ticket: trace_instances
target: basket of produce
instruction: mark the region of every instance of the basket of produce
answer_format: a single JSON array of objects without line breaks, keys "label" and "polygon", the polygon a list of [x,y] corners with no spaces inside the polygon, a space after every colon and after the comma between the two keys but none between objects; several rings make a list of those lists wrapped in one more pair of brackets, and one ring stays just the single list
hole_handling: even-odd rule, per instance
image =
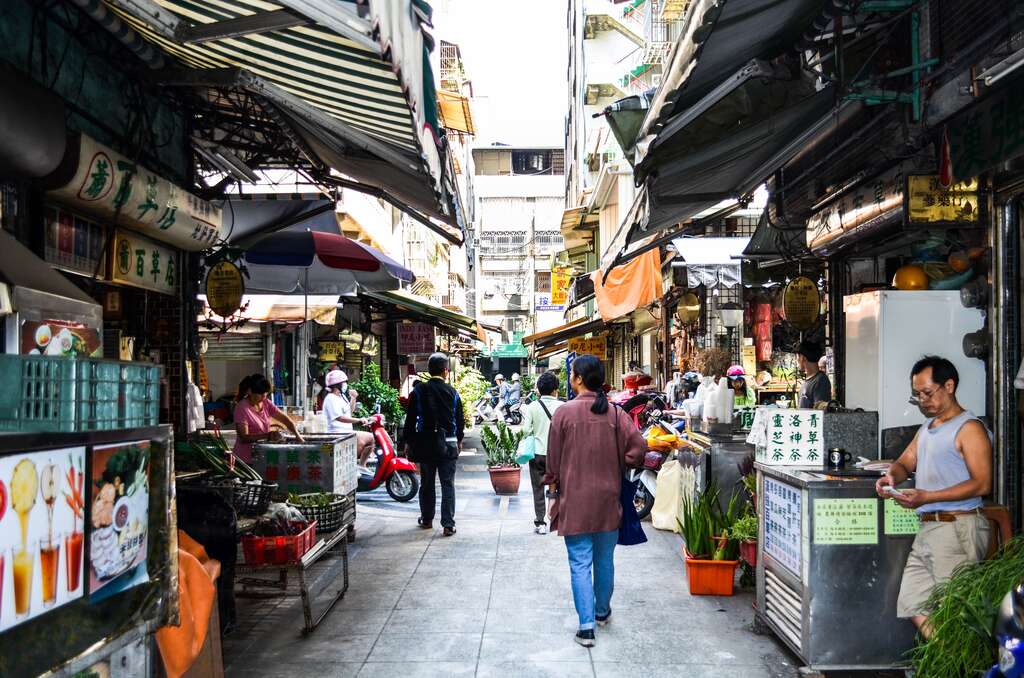
[{"label": "basket of produce", "polygon": [[333,532],[342,527],[345,510],[350,500],[346,495],[322,493],[296,494],[289,494],[287,503],[299,510],[308,521],[316,521],[319,533],[326,533]]},{"label": "basket of produce", "polygon": [[223,438],[218,435],[201,435],[195,439],[176,445],[176,468],[203,469],[211,471],[215,477],[211,485],[221,490],[227,500],[231,502],[239,516],[257,516],[265,513],[278,486],[274,483],[265,482],[258,472],[242,460],[232,454]]},{"label": "basket of produce", "polygon": [[289,565],[298,562],[306,552],[310,550],[316,541],[317,521],[308,522],[273,519],[261,519],[257,525],[253,535],[242,536],[242,548],[245,564],[250,566],[273,565]]}]

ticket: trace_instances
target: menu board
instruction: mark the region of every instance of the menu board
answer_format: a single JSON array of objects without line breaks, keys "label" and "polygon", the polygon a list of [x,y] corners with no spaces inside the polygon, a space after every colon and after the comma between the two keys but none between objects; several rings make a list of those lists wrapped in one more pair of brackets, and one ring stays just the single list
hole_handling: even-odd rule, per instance
[{"label": "menu board", "polygon": [[920,530],[920,519],[915,510],[901,506],[891,499],[887,499],[883,501],[884,511],[884,531],[886,535],[914,535]]},{"label": "menu board", "polygon": [[818,465],[822,463],[824,450],[823,429],[823,411],[811,409],[787,410],[772,408],[762,408],[760,419],[765,429],[757,444],[756,460],[769,466],[801,466]]},{"label": "menu board", "polygon": [[878,499],[872,498],[864,499],[853,498],[849,499],[815,499],[813,503],[814,544],[852,545],[878,544]]},{"label": "menu board", "polygon": [[397,353],[401,355],[406,355],[416,353],[432,353],[435,349],[436,343],[434,327],[425,323],[411,322],[396,324]]},{"label": "menu board", "polygon": [[801,574],[802,550],[802,490],[765,476],[763,504],[764,508],[764,538],[763,551],[772,557],[799,578]]},{"label": "menu board", "polygon": [[148,581],[146,558],[148,542],[149,506],[148,469],[151,442],[143,440],[93,447],[90,484],[89,569],[90,601],[96,602]]},{"label": "menu board", "polygon": [[73,447],[0,457],[0,632],[78,599],[83,596],[83,500],[85,447]]}]

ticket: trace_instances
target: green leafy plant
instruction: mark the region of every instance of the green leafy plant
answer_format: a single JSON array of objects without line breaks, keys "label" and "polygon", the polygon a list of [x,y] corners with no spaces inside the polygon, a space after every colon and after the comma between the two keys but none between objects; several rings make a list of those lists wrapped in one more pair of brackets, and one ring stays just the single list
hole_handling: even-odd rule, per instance
[{"label": "green leafy plant", "polygon": [[995,663],[996,657],[992,628],[1002,597],[1024,577],[1024,536],[1017,536],[1005,544],[996,556],[991,559],[963,566],[957,569],[949,581],[934,590],[926,606],[933,612],[929,615],[929,623],[932,629],[929,639],[921,641],[910,653],[918,678],[955,678],[980,675]]},{"label": "green leafy plant", "polygon": [[456,371],[453,381],[453,386],[459,395],[463,405],[465,422],[467,427],[472,425],[474,408],[479,399],[483,396],[488,386],[487,382],[479,371],[469,366],[459,366]]},{"label": "green leafy plant", "polygon": [[740,543],[748,541],[756,541],[758,537],[758,523],[756,514],[751,513],[747,513],[735,521],[730,531],[731,538]]},{"label": "green leafy plant", "polygon": [[683,520],[679,522],[689,557],[694,559],[733,560],[737,559],[739,551],[739,542],[730,536],[730,532],[739,517],[741,501],[738,495],[733,493],[725,511],[721,509],[718,502],[719,490],[712,482],[709,487],[695,499],[689,496],[683,497]]},{"label": "green leafy plant", "polygon": [[568,397],[568,392],[569,388],[568,383],[568,373],[564,364],[558,369],[559,385],[559,396],[564,399]]},{"label": "green leafy plant", "polygon": [[481,435],[481,441],[486,454],[488,467],[503,467],[518,466],[515,461],[517,448],[524,435],[522,431],[513,432],[505,423],[499,422],[494,426],[484,426]]},{"label": "green leafy plant", "polygon": [[522,397],[524,400],[533,392],[535,385],[535,377],[529,373],[522,373],[520,380]]},{"label": "green leafy plant", "polygon": [[379,403],[387,422],[400,427],[404,420],[404,411],[399,401],[399,391],[382,381],[380,377],[380,367],[374,363],[369,363],[363,371],[362,378],[350,385],[359,393],[356,411],[356,417],[367,417],[374,413],[375,407]]}]

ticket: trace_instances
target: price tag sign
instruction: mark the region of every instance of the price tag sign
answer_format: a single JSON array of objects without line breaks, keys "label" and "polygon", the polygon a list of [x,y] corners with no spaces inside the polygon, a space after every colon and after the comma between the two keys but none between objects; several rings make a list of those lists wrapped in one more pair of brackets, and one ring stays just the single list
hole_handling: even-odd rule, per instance
[{"label": "price tag sign", "polygon": [[855,499],[815,499],[813,503],[813,539],[816,544],[853,545],[878,543],[878,499]]},{"label": "price tag sign", "polygon": [[886,535],[914,535],[920,530],[920,519],[915,511],[901,506],[891,499],[885,499],[884,504],[884,531]]},{"label": "price tag sign", "polygon": [[763,550],[799,578],[801,574],[802,550],[802,490],[765,476],[763,484],[764,488],[764,541]]}]

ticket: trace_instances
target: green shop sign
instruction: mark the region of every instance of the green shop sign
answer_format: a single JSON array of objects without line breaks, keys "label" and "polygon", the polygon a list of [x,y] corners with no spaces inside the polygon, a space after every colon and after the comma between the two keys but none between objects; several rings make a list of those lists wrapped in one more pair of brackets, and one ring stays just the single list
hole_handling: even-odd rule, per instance
[{"label": "green shop sign", "polygon": [[528,358],[528,353],[527,348],[522,343],[511,343],[507,344],[502,344],[495,348],[491,353],[491,357],[496,358]]}]

